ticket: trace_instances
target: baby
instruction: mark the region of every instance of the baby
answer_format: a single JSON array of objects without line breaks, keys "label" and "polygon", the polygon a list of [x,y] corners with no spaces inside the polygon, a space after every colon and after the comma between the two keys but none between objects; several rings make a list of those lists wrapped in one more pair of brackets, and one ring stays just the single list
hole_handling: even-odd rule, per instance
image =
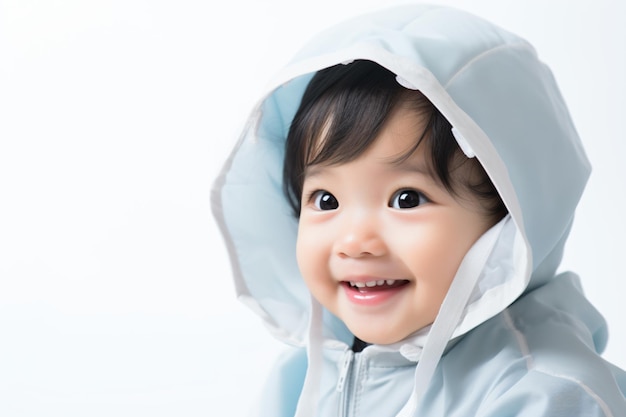
[{"label": "baby", "polygon": [[606,343],[606,323],[581,292],[579,278],[571,272],[556,274],[577,204],[590,172],[589,164],[552,75],[525,40],[464,12],[435,6],[407,5],[356,18],[323,32],[299,53],[261,100],[214,188],[213,207],[229,249],[239,297],[261,316],[272,333],[292,347],[279,359],[254,414],[260,416],[619,416],[626,415],[626,374],[599,357]]}]

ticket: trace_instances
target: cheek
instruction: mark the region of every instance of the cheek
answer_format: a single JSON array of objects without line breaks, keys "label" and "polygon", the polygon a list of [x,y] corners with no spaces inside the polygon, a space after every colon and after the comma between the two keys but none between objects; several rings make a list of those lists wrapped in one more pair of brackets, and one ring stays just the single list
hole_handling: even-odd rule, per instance
[{"label": "cheek", "polygon": [[306,271],[307,267],[306,263],[307,259],[305,255],[307,253],[308,249],[306,244],[299,234],[298,235],[296,246],[296,255],[297,263],[301,273],[306,281]]},{"label": "cheek", "polygon": [[403,257],[410,265],[417,279],[434,288],[447,289],[470,245],[464,240],[459,238],[457,228],[444,228],[432,226],[423,228],[418,232],[413,234],[413,238],[405,242],[397,249],[405,253]]},{"label": "cheek", "polygon": [[325,254],[324,241],[313,233],[310,227],[300,226],[298,231],[298,235],[296,245],[296,252],[297,262],[301,273],[307,284],[311,283],[313,278],[320,275],[322,268],[326,263],[324,260]]},{"label": "cheek", "polygon": [[296,253],[298,266],[304,282],[308,289],[315,299],[332,312],[337,314],[334,301],[336,296],[337,286],[330,271],[329,263],[330,252],[328,248],[327,240],[320,236],[310,233],[299,233],[296,245]]}]

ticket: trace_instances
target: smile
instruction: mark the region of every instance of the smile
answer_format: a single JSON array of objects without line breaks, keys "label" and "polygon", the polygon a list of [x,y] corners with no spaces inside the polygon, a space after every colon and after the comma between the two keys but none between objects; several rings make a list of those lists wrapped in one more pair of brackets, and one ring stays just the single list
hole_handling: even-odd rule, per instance
[{"label": "smile", "polygon": [[348,281],[349,286],[355,288],[359,290],[364,289],[377,289],[394,288],[408,283],[408,281],[404,280],[382,279],[384,280],[375,280],[364,282]]},{"label": "smile", "polygon": [[342,284],[346,296],[348,300],[357,305],[368,307],[381,306],[385,305],[398,294],[402,292],[407,284],[409,284],[409,280],[379,279],[380,280],[362,281],[343,281]]}]

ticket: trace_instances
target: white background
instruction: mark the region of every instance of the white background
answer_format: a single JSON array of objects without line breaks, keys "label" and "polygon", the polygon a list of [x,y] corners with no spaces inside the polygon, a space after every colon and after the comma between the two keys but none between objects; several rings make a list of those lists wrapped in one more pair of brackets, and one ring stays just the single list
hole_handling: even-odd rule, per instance
[{"label": "white background", "polygon": [[[267,335],[257,318],[235,300],[228,260],[210,213],[210,187],[249,110],[264,85],[305,40],[324,27],[351,15],[399,2],[379,0],[247,1],[222,2],[191,0],[0,0],[0,415],[4,417],[31,416],[244,416],[280,346]],[[529,39],[554,71],[595,169],[580,207],[563,266],[581,274],[587,294],[610,323],[611,336],[605,357],[626,369],[626,329],[623,325],[626,279],[622,262],[626,259],[625,138],[626,81],[626,8],[621,1],[439,0],[479,14]]]}]

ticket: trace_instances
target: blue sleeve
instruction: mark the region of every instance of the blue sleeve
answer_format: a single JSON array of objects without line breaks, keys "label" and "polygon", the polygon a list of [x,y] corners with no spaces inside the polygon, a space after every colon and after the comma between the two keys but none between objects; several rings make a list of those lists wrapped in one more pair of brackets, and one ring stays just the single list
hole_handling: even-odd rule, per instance
[{"label": "blue sleeve", "polygon": [[582,382],[567,378],[549,374],[535,370],[528,373],[514,385],[502,392],[498,392],[497,388],[483,403],[478,413],[478,417],[611,417],[626,416],[626,401],[621,393],[610,390],[603,392],[596,392]]},{"label": "blue sleeve", "polygon": [[299,397],[303,386],[307,368],[307,357],[305,348],[291,348],[281,354],[272,369],[261,393],[260,400],[251,413],[251,417],[294,417]]}]

